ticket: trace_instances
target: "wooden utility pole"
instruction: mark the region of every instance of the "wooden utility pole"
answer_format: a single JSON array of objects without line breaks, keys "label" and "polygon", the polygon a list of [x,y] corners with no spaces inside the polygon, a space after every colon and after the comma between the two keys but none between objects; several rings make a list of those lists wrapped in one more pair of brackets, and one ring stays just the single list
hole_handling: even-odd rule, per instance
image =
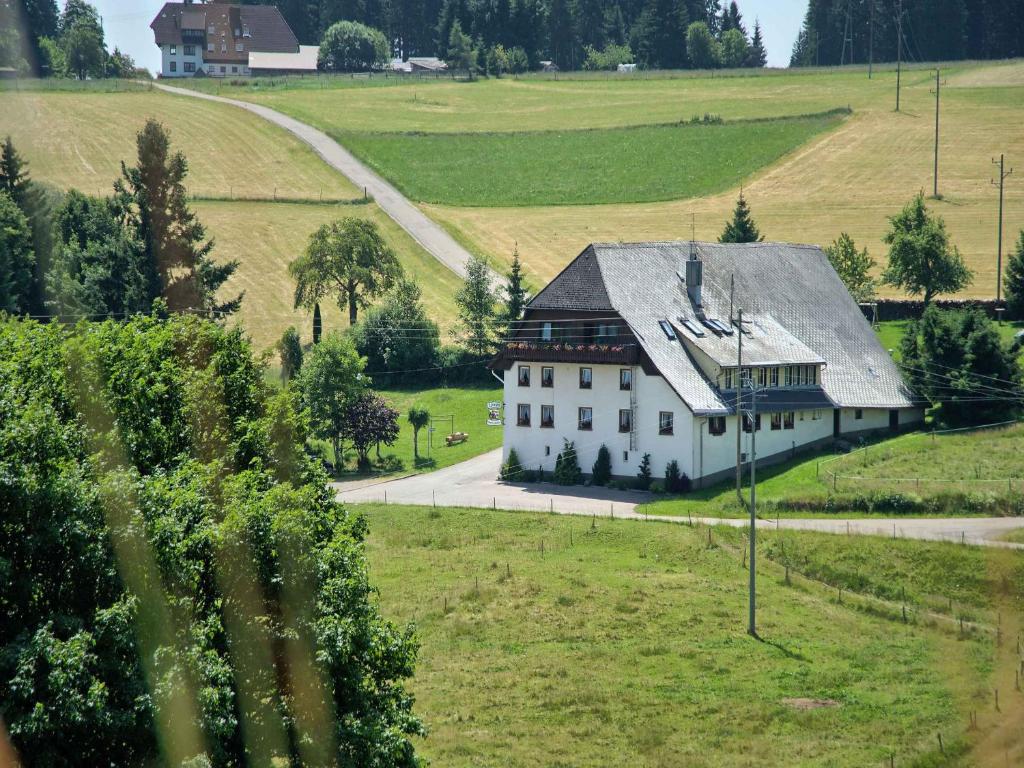
[{"label": "wooden utility pole", "polygon": [[938,186],[938,167],[939,145],[940,105],[940,90],[941,86],[940,73],[940,69],[936,67],[935,80],[935,127],[934,150],[933,189],[933,198],[939,199]]},{"label": "wooden utility pole", "polygon": [[875,0],[869,0],[869,7],[870,11],[869,16],[869,68],[868,73],[869,79],[872,79],[873,69],[873,44],[874,24]]},{"label": "wooden utility pole", "polygon": [[[1001,154],[998,162],[994,159],[991,161],[999,166],[999,179],[998,184],[999,190],[998,244],[997,247],[997,292],[996,299],[997,305],[1001,300],[1001,278],[1002,262],[1001,258],[1003,223],[1004,195],[1004,185],[1005,179],[1013,173],[1012,167],[1009,171],[1005,171],[1005,156]],[[995,186],[997,183],[994,179],[992,182]]]},{"label": "wooden utility pole", "polygon": [[903,39],[902,32],[902,0],[898,0],[897,33],[897,78],[896,101],[896,111],[900,112],[901,79],[902,57],[902,43]]}]

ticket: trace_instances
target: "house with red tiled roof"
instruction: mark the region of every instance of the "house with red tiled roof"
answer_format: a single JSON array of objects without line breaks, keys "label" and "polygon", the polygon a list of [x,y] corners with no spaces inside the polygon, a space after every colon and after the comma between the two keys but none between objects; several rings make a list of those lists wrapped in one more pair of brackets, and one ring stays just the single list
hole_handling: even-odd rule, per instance
[{"label": "house with red tiled roof", "polygon": [[278,71],[316,71],[316,61],[299,44],[295,35],[278,9],[268,5],[245,5],[219,0],[166,2],[150,25],[162,54],[161,77],[192,77],[200,74],[216,77],[247,75],[253,73],[254,55],[258,61],[265,54],[274,54]]}]

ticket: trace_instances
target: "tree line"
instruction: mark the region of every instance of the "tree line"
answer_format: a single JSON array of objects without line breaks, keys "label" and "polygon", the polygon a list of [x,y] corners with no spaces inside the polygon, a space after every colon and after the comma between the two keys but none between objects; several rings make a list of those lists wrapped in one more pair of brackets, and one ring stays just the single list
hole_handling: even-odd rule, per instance
[{"label": "tree line", "polygon": [[[902,27],[902,59],[912,61],[935,61],[1012,58],[1024,55],[1024,5],[1017,0],[810,0],[805,19],[792,53],[790,66],[827,66],[868,62],[871,56],[875,62],[891,62],[897,59],[897,41]],[[902,25],[898,22],[902,8]]]},{"label": "tree line", "polygon": [[220,318],[238,311],[242,296],[219,297],[219,290],[237,268],[237,262],[215,263],[211,257],[214,244],[188,206],[184,182],[189,167],[184,155],[171,149],[169,134],[151,118],[137,135],[135,165],[122,164],[122,174],[107,197],[93,197],[74,190],[64,193],[32,180],[26,163],[8,136],[0,149],[0,312],[70,320],[149,314],[159,302],[167,311],[197,313]]},{"label": "tree line", "polygon": [[135,77],[138,73],[134,60],[116,48],[108,53],[100,17],[95,7],[85,0],[67,0],[63,11],[58,10],[57,0],[6,0],[0,3],[0,67],[9,67],[24,75],[55,77],[74,77],[80,80],[110,77],[121,78]]},{"label": "tree line", "polygon": [[[317,44],[330,39],[333,48],[338,32],[327,32],[339,22],[380,31],[389,53],[404,59],[413,56],[436,56],[457,61],[456,69],[470,69],[462,49],[475,52],[473,64],[484,71],[500,74],[539,68],[541,61],[553,61],[560,69],[613,68],[619,63],[634,63],[650,69],[764,66],[767,57],[759,23],[748,29],[736,2],[724,4],[718,0],[455,0],[273,0],[303,44]],[[371,50],[375,42],[360,32],[362,50]],[[353,29],[348,25],[343,34],[350,36]]]}]

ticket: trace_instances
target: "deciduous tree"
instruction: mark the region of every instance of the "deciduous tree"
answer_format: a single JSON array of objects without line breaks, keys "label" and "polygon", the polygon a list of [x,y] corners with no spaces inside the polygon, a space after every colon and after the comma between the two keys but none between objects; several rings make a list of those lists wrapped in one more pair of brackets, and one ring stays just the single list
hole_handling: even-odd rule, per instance
[{"label": "deciduous tree", "polygon": [[289,271],[296,283],[294,302],[296,308],[314,309],[317,304],[329,295],[335,295],[340,308],[348,310],[349,322],[353,327],[357,321],[359,308],[367,308],[371,299],[389,290],[404,273],[397,256],[383,238],[375,222],[365,219],[347,217],[338,221],[323,225],[311,236],[305,254],[289,264]]},{"label": "deciduous tree", "polygon": [[439,345],[439,332],[437,324],[430,319],[421,302],[421,290],[414,281],[402,277],[385,296],[381,304],[370,308],[362,321],[353,328],[353,336],[357,350],[367,359],[368,370],[372,371],[376,382],[384,387],[402,383],[422,382],[429,368],[434,365]]},{"label": "deciduous tree", "polygon": [[319,49],[318,65],[323,70],[341,72],[364,72],[380,68],[388,62],[389,48],[386,38],[380,31],[356,21],[344,20],[333,24],[325,33]]},{"label": "deciduous tree", "polygon": [[830,262],[854,299],[859,302],[869,302],[875,297],[875,282],[871,273],[877,263],[869,256],[866,248],[858,251],[852,237],[843,231],[838,239],[824,249]]},{"label": "deciduous tree", "polygon": [[33,269],[35,260],[32,244],[32,236],[28,220],[6,190],[0,190],[0,311],[16,314],[29,312],[31,306]]},{"label": "deciduous tree", "polygon": [[342,436],[351,442],[357,453],[358,466],[362,470],[368,469],[370,465],[368,453],[373,445],[393,445],[399,434],[398,411],[393,408],[378,394],[371,392],[364,392],[349,402],[345,409]]},{"label": "deciduous tree", "polygon": [[331,443],[338,466],[343,462],[342,442],[345,435],[346,410],[366,389],[368,381],[363,374],[366,361],[358,353],[351,339],[336,331],[327,334],[319,344],[315,345],[305,359],[297,380],[304,404],[309,413],[311,430],[314,435]]},{"label": "deciduous tree", "polygon": [[466,344],[471,351],[480,356],[488,355],[493,349],[496,297],[491,282],[490,270],[486,260],[475,256],[470,258],[466,266],[467,274],[465,282],[456,294],[455,302],[458,309],[461,331],[466,335]]},{"label": "deciduous tree", "polygon": [[429,424],[430,415],[428,410],[418,406],[414,405],[408,410],[407,419],[413,429],[414,443],[414,459],[418,460],[419,456],[418,451],[418,432]]},{"label": "deciduous tree", "polygon": [[1024,317],[1024,228],[1019,234],[1015,247],[1008,259],[1004,279],[1005,296],[1011,313],[1018,317]]},{"label": "deciduous tree", "polygon": [[707,24],[700,20],[689,25],[686,35],[686,50],[691,67],[699,69],[711,69],[720,66],[721,52],[720,46],[709,30]]},{"label": "deciduous tree", "polygon": [[883,239],[890,247],[888,265],[882,276],[882,282],[900,288],[911,295],[923,294],[924,305],[928,305],[935,295],[956,292],[970,284],[973,275],[964,262],[957,248],[950,243],[944,220],[931,214],[925,205],[923,192],[919,194],[897,214],[890,218],[890,230]]}]

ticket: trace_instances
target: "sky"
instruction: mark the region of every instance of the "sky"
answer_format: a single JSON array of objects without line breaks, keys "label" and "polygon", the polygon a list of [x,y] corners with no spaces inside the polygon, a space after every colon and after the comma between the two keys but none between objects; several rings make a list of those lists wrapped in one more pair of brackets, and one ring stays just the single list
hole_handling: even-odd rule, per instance
[{"label": "sky", "polygon": [[[111,50],[116,46],[133,57],[137,64],[154,72],[159,68],[160,58],[149,25],[163,4],[163,0],[91,0],[102,17],[108,46]],[[760,20],[768,52],[768,65],[778,67],[787,66],[792,48],[807,8],[807,0],[737,0],[748,31],[752,33],[755,18]]]}]

